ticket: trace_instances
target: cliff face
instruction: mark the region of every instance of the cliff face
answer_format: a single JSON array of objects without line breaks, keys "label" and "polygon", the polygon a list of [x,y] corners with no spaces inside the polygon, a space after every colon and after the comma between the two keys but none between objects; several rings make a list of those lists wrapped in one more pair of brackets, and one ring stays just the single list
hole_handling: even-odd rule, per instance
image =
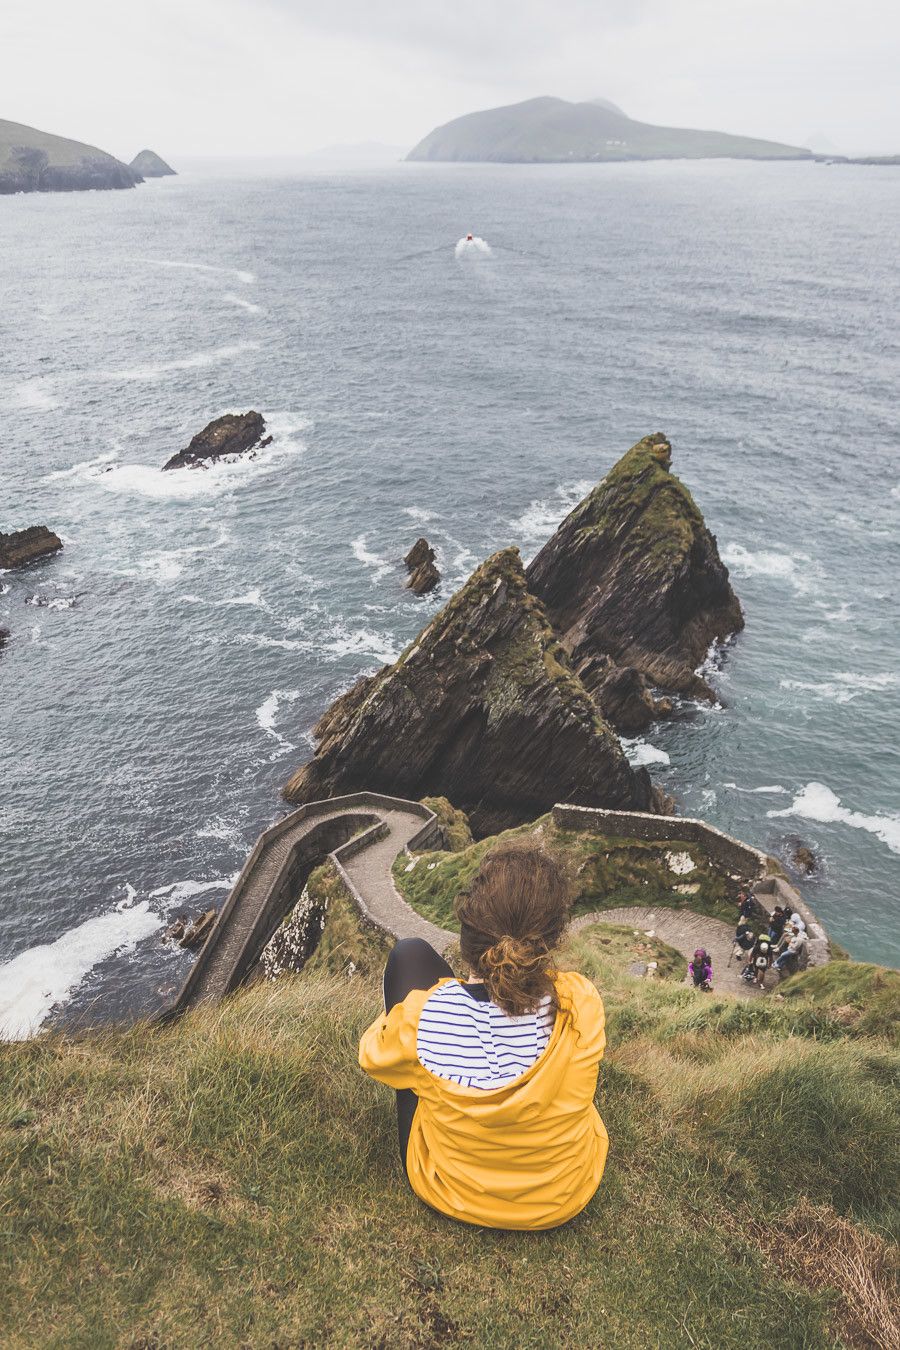
[{"label": "cliff face", "polygon": [[536,816],[557,801],[652,809],[653,791],[645,771],[635,771],[627,763],[616,736],[599,716],[594,701],[572,671],[542,607],[528,591],[518,549],[505,549],[486,560],[394,663],[361,680],[332,704],[315,727],[316,756],[290,779],[283,794],[294,803],[365,788],[416,798],[440,793],[468,813],[476,834],[490,833]]},{"label": "cliff face", "polygon": [[141,174],[98,148],[16,123],[0,120],[0,194],[35,192],[131,188],[143,181]]},{"label": "cliff face", "polygon": [[575,668],[609,717],[622,731],[632,732],[667,710],[651,697],[648,686],[697,697],[715,697],[695,671],[713,641],[743,628],[743,616],[715,542],[688,490],[670,473],[671,447],[665,436],[658,432],[637,443],[570,514],[531,563],[526,572],[529,589],[540,598]]}]

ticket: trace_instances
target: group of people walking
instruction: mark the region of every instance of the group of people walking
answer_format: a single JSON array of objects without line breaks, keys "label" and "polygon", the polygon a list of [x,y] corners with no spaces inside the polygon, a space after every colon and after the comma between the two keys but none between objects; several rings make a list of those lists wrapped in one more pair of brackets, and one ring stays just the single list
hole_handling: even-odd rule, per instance
[{"label": "group of people walking", "polygon": [[[764,989],[766,974],[772,967],[782,976],[804,968],[808,958],[808,941],[805,922],[801,915],[786,905],[776,905],[768,918],[767,925],[757,933],[751,920],[756,920],[758,911],[757,903],[747,890],[741,890],[738,899],[739,913],[732,956],[742,962],[741,979]],[[712,988],[713,973],[711,956],[701,947],[696,950],[689,966],[689,979],[695,987],[709,992]]]}]

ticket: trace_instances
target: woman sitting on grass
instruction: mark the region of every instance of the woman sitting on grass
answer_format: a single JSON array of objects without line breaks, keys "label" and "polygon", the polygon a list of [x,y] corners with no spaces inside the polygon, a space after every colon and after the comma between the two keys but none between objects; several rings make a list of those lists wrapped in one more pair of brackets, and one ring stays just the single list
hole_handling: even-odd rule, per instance
[{"label": "woman sitting on grass", "polygon": [[608,1135],[593,1102],[605,1042],[603,1005],[595,986],[581,974],[555,971],[551,955],[565,931],[569,910],[568,886],[561,868],[542,848],[531,843],[498,848],[486,856],[467,890],[457,898],[461,956],[470,978],[458,981],[446,961],[423,939],[402,939],[391,952],[384,974],[385,1011],[361,1037],[359,1065],[373,1077],[396,1089],[400,1152],[412,1190],[428,1205],[455,1219],[489,1227],[534,1230],[554,1227],[573,1217],[589,1202],[601,1180],[608,1147]]}]

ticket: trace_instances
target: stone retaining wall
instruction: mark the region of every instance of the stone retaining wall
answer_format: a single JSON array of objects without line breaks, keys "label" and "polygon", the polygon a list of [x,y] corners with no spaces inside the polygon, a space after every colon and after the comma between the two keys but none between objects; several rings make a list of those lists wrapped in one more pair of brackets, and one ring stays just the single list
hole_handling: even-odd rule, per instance
[{"label": "stone retaining wall", "polygon": [[799,912],[807,926],[809,942],[808,966],[824,964],[830,959],[830,943],[825,928],[799,894],[782,876],[773,874],[773,862],[766,854],[728,835],[704,821],[690,818],[558,804],[551,809],[556,826],[564,829],[602,832],[606,835],[657,842],[685,842],[698,844],[713,861],[750,882],[753,896],[767,915],[776,904],[788,904],[793,911]]},{"label": "stone retaining wall", "polygon": [[[433,847],[440,834],[436,814],[422,804],[376,792],[363,791],[304,804],[268,828],[257,839],[207,941],[197,957],[174,1002],[157,1014],[160,1021],[179,1015],[197,996],[199,986],[259,863],[287,835],[298,834],[274,880],[258,903],[251,928],[232,967],[224,993],[234,991],[246,978],[272,934],[299,897],[312,869],[331,856],[343,881],[367,921],[378,926],[341,865],[341,858],[347,859],[384,834],[388,828],[375,813],[379,807],[422,815],[423,827],[413,838],[421,848]],[[353,835],[361,824],[370,826],[357,835]]]}]

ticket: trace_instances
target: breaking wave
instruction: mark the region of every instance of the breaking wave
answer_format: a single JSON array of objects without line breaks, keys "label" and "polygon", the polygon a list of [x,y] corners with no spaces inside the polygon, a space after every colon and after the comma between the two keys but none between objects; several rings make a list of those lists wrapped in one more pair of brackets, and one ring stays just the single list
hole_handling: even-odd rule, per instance
[{"label": "breaking wave", "polygon": [[223,300],[244,310],[249,313],[262,313],[263,311],[261,306],[232,293],[227,293],[223,295]]},{"label": "breaking wave", "polygon": [[255,342],[243,342],[195,353],[187,357],[151,365],[113,370],[101,370],[89,373],[86,377],[108,382],[123,382],[138,381],[153,382],[169,372],[202,368],[215,365],[249,351],[258,349],[260,344]]},{"label": "breaking wave", "polygon": [[812,693],[822,699],[830,700],[840,704],[848,704],[867,692],[879,692],[898,684],[898,676],[888,673],[869,676],[847,672],[835,674],[830,681],[817,682],[785,679],[780,680],[780,687],[787,690],[803,691]]},{"label": "breaking wave", "polygon": [[277,731],[275,724],[282,703],[294,703],[300,696],[300,691],[296,689],[288,690],[274,689],[256,710],[256,716],[257,724],[264,733],[278,744],[280,753],[284,753],[295,748],[294,744],[290,742]]},{"label": "breaking wave", "polygon": [[363,534],[359,536],[351,542],[352,551],[357,560],[375,571],[372,580],[373,584],[383,576],[395,570],[395,564],[389,560],[381,557],[369,551],[366,547],[367,536]]},{"label": "breaking wave", "polygon": [[794,555],[765,550],[754,553],[739,543],[725,545],[721,552],[722,561],[739,577],[748,578],[762,576],[787,581],[799,595],[806,592],[824,575],[822,567],[808,555],[800,553]]},{"label": "breaking wave", "polygon": [[558,485],[551,496],[532,500],[520,515],[510,520],[509,525],[513,533],[513,538],[522,545],[523,549],[531,549],[534,554],[555,531],[561,522],[570,512],[591,490],[595,483],[589,480],[580,480]]},{"label": "breaking wave", "polygon": [[655,764],[669,765],[671,761],[669,754],[663,750],[650,744],[639,738],[621,738],[622,746],[629,763],[634,767],[640,767]]},{"label": "breaking wave", "polygon": [[900,816],[869,815],[851,810],[841,805],[840,799],[827,785],[810,781],[795,797],[790,806],[782,810],[771,810],[766,813],[771,818],[797,816],[824,823],[841,823],[868,831],[883,841],[892,852],[900,854]]}]

